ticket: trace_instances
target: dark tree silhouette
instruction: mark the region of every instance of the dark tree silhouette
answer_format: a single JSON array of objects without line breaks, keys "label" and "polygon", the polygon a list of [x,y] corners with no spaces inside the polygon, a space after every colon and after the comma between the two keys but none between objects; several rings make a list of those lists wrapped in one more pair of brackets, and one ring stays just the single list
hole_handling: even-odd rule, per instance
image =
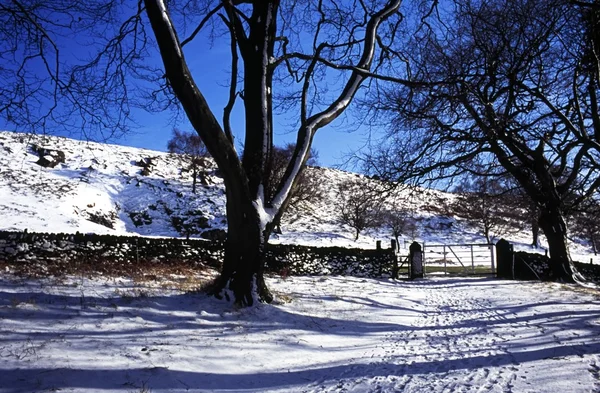
[{"label": "dark tree silhouette", "polygon": [[46,1],[36,0],[3,1],[0,8],[0,116],[8,126],[20,131],[36,133],[53,132],[58,130],[95,139],[105,140],[122,135],[130,130],[132,111],[140,107],[156,109],[156,101],[146,95],[142,89],[133,89],[135,82],[159,82],[163,73],[148,60],[150,38],[143,18],[144,12],[142,3],[93,0],[84,2],[61,0]]},{"label": "dark tree silhouette", "polygon": [[385,210],[381,212],[381,218],[380,223],[389,228],[396,242],[397,247],[400,247],[400,236],[405,235],[409,235],[414,238],[416,227],[415,220],[408,211],[397,209],[392,210]]},{"label": "dark tree silhouette", "polygon": [[189,168],[192,172],[193,185],[192,186],[192,193],[196,193],[197,180],[199,177],[202,184],[207,185],[206,174],[203,169],[206,165],[206,158],[209,154],[204,144],[198,134],[194,132],[184,132],[178,129],[174,129],[172,136],[167,145],[167,150],[170,152],[185,155],[189,162]]},{"label": "dark tree silhouette", "polygon": [[[377,106],[391,114],[395,126],[388,138],[394,144],[363,158],[371,170],[397,180],[428,176],[437,179],[471,171],[473,160],[497,161],[527,194],[539,210],[539,225],[548,240],[553,278],[569,282],[581,278],[575,271],[568,251],[565,215],[592,194],[599,186],[598,170],[600,147],[600,113],[597,102],[600,41],[597,37],[597,9],[575,5],[571,1],[555,0],[480,1],[470,0],[454,0],[446,10],[443,20],[428,19],[427,27],[413,33],[409,60],[413,77],[418,83],[388,89],[383,102]],[[573,198],[575,188],[582,190]]]},{"label": "dark tree silhouette", "polygon": [[489,175],[487,176],[464,176],[459,184],[453,191],[458,194],[456,200],[452,202],[450,208],[455,215],[462,217],[475,224],[483,233],[486,239],[487,243],[492,243],[493,239],[508,233],[510,229],[514,227],[515,220],[513,220],[511,206],[507,204],[507,185],[501,177]]}]

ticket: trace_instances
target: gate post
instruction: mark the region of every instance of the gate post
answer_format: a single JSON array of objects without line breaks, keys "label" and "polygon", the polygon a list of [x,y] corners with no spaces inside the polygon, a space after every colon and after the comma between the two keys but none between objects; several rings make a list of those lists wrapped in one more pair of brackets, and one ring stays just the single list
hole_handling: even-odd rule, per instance
[{"label": "gate post", "polygon": [[399,253],[397,248],[397,244],[395,240],[396,239],[391,239],[391,248],[393,252],[393,260],[392,273],[391,278],[394,279],[398,279],[399,271],[398,261]]},{"label": "gate post", "polygon": [[444,243],[443,248],[443,255],[444,271],[444,275],[446,275],[448,274],[447,269],[446,249],[446,245]]},{"label": "gate post", "polygon": [[[491,264],[492,274],[496,273],[496,267],[494,253],[494,248],[493,244],[490,244],[490,246]],[[511,246],[511,252],[512,250],[512,244]]]},{"label": "gate post", "polygon": [[410,254],[409,258],[410,260],[410,279],[423,278],[423,254],[422,249],[420,244],[415,241],[411,244],[409,248]]},{"label": "gate post", "polygon": [[507,241],[501,238],[496,244],[496,249],[497,265],[496,276],[499,278],[512,279],[512,272],[513,250],[513,246]]}]

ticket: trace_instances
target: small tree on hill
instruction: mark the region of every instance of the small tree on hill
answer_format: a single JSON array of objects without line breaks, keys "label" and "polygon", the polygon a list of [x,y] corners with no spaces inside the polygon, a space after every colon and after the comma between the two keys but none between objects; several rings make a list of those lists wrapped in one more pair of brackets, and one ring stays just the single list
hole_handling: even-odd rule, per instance
[{"label": "small tree on hill", "polygon": [[466,178],[454,189],[458,194],[457,199],[452,203],[450,207],[457,216],[465,218],[475,224],[483,233],[488,243],[491,243],[493,237],[506,233],[509,229],[511,225],[509,218],[510,213],[503,197],[505,192],[505,188],[502,182],[498,177],[482,176]]},{"label": "small tree on hill", "polygon": [[[304,168],[298,176],[298,180],[291,191],[288,211],[292,211],[303,212],[309,207],[310,203],[317,201],[323,197],[323,193],[322,189],[318,183],[318,180],[311,176],[309,171]],[[277,186],[283,178],[287,167],[292,158],[296,147],[294,143],[289,143],[282,147],[275,146],[272,153],[272,165],[265,194],[270,198],[275,195]],[[314,166],[318,165],[318,154],[315,149],[311,149],[306,164],[308,166]],[[275,227],[275,232],[281,232],[280,224],[281,218]]]},{"label": "small tree on hill", "polygon": [[574,214],[572,218],[573,225],[572,226],[573,232],[578,235],[589,241],[593,249],[594,255],[598,255],[598,242],[600,239],[600,221],[598,218],[600,215],[600,202],[596,200],[589,200],[582,206],[581,210]]},{"label": "small tree on hill", "polygon": [[193,183],[191,192],[196,193],[196,188],[198,177],[203,185],[207,185],[206,174],[203,169],[206,165],[205,158],[209,156],[209,154],[199,135],[194,132],[185,132],[175,128],[171,138],[168,142],[167,148],[170,153],[182,154],[190,158],[189,168],[192,172]]},{"label": "small tree on hill", "polygon": [[390,229],[391,233],[395,240],[398,248],[400,244],[399,240],[401,235],[408,235],[414,238],[415,237],[416,227],[414,220],[406,210],[384,210],[381,215],[381,223]]},{"label": "small tree on hill", "polygon": [[337,192],[337,208],[339,209],[338,216],[340,223],[347,225],[353,228],[355,232],[354,240],[357,240],[361,232],[369,228],[378,227],[381,223],[381,204],[376,193],[370,191],[365,189],[365,184],[358,180],[355,179],[342,182],[338,187]]},{"label": "small tree on hill", "polygon": [[518,223],[522,224],[522,229],[529,227],[531,228],[532,240],[531,246],[535,248],[541,247],[539,241],[540,229],[539,220],[541,212],[539,207],[518,184],[514,184],[512,189],[507,193],[504,199],[508,209],[512,209],[513,213],[519,215]]}]

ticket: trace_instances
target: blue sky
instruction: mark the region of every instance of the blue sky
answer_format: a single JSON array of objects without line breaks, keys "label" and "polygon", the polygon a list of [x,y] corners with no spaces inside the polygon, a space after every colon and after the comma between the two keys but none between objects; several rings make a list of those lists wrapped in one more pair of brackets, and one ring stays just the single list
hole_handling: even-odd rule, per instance
[{"label": "blue sky", "polygon": [[[186,59],[197,84],[204,95],[217,119],[222,119],[223,108],[228,98],[228,91],[230,59],[229,46],[227,40],[217,36],[215,43],[211,46],[206,35],[200,35],[189,45],[184,48]],[[367,138],[366,128],[359,125],[362,121],[350,107],[347,113],[328,126],[318,131],[312,145],[319,152],[319,165],[332,167],[343,163],[348,154],[365,145]],[[185,118],[181,118],[174,124],[172,112],[151,113],[144,109],[138,108],[133,111],[132,116],[134,121],[138,126],[122,138],[105,140],[101,135],[92,136],[93,140],[164,151],[171,136],[173,128],[177,127],[185,131],[192,131],[191,127]],[[275,113],[274,141],[276,145],[283,145],[289,142],[295,142],[296,137],[298,113]],[[79,61],[87,57],[93,57],[94,50],[89,51],[90,46],[85,44],[86,37],[61,38],[57,43],[61,48],[61,58],[63,62]],[[232,125],[236,140],[236,148],[240,148],[243,141],[244,125],[243,102],[238,99],[232,118]],[[22,131],[7,123],[0,117],[0,128],[12,131]],[[147,60],[150,66],[157,64],[163,67],[158,55],[155,51],[155,56]],[[77,138],[79,135],[61,133],[60,124],[58,129],[52,129],[53,134]],[[335,87],[337,82],[332,82],[328,88]],[[277,94],[277,85],[275,81],[273,88]],[[180,31],[181,36],[186,35]],[[40,62],[37,66],[42,67]]]}]

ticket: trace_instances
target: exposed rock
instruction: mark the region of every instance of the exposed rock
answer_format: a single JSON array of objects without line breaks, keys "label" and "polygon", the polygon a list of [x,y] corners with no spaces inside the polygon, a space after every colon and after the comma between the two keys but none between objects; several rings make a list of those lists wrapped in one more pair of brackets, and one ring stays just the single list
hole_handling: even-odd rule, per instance
[{"label": "exposed rock", "polygon": [[88,216],[87,220],[88,220],[97,224],[102,225],[110,229],[114,229],[114,224],[116,220],[117,216],[116,212],[112,211],[107,213],[99,211],[94,212],[88,212]]},{"label": "exposed rock", "polygon": [[151,174],[152,170],[155,165],[154,160],[158,157],[145,157],[140,160],[135,162],[135,165],[143,168],[140,173],[143,176],[148,176]]},{"label": "exposed rock", "polygon": [[38,155],[39,160],[35,163],[43,167],[49,168],[53,168],[61,163],[65,163],[65,154],[63,151],[45,148],[34,144],[35,145],[31,145],[31,148],[34,153]]},{"label": "exposed rock", "polygon": [[202,232],[202,230],[206,229],[210,227],[209,223],[209,219],[203,215],[200,211],[189,211],[183,216],[171,216],[171,223],[173,227],[180,235],[185,236],[196,235]]},{"label": "exposed rock", "polygon": [[143,211],[141,212],[132,212],[128,213],[129,216],[135,226],[138,227],[145,225],[149,225],[152,223],[152,219],[147,211]]},{"label": "exposed rock", "polygon": [[200,234],[201,238],[214,241],[219,241],[223,242],[225,241],[227,236],[227,232],[225,230],[219,229],[212,229],[204,231]]}]

